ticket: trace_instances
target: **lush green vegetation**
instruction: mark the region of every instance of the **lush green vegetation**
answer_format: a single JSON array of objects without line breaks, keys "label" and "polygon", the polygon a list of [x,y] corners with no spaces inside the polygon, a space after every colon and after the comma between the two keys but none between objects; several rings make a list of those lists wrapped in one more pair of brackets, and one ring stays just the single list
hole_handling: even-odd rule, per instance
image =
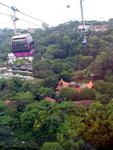
[{"label": "lush green vegetation", "polygon": [[53,103],[47,102],[43,100],[38,101],[32,98],[31,94],[26,92],[15,100],[10,101],[10,103],[6,103],[6,101],[0,101],[0,144],[1,148],[6,149],[34,149],[39,150],[37,149],[45,150],[52,149],[50,150],[57,149],[65,150],[76,149],[80,150],[105,149],[112,149],[113,143],[112,139],[113,137],[113,103],[112,101],[105,105],[102,104],[98,101],[94,102],[88,109],[82,107],[78,107],[72,102],[65,101],[61,103]]},{"label": "lush green vegetation", "polygon": [[[110,19],[109,22],[96,22],[98,21],[87,22],[88,24],[99,25],[105,24],[109,25],[108,31],[104,32],[92,32],[87,34],[88,43],[88,47],[83,47],[81,43],[82,39],[77,31],[77,28],[80,23],[77,21],[63,24],[56,27],[42,29],[38,29],[31,35],[34,37],[36,48],[33,64],[33,76],[37,79],[30,81],[25,81],[18,78],[0,80],[0,148],[4,150],[8,149],[38,150],[100,150],[113,149],[113,83],[113,52],[112,48],[113,44],[113,19]],[[55,90],[58,82],[62,78],[66,81],[79,81],[86,82],[93,79],[94,85],[94,89],[89,89],[85,88],[82,92],[76,92],[72,87],[64,88],[58,94]],[[12,35],[12,30],[8,29],[0,30],[0,62],[2,65],[6,58],[7,53],[10,52],[10,39]],[[94,101],[89,108],[83,107],[78,107],[74,102],[80,100],[92,100]],[[50,97],[56,99],[56,102],[47,102],[44,97]],[[16,65],[19,66],[24,63],[16,60]]]},{"label": "lush green vegetation", "polygon": [[[84,89],[81,94],[76,92],[70,88],[62,89],[59,95],[59,99],[63,99],[63,102],[47,102],[43,97],[48,96],[55,98],[58,96],[53,89],[43,86],[43,81],[41,80],[30,81],[30,82],[15,78],[8,80],[1,80],[0,83],[0,145],[2,149],[25,149],[36,150],[40,149],[42,150],[51,149],[71,150],[69,149],[88,150],[113,149],[113,140],[112,142],[113,135],[113,110],[112,91],[113,84],[106,82],[100,80],[95,83],[95,87],[93,90],[89,89]],[[94,102],[88,109],[85,107],[78,107],[73,101],[85,99],[91,99],[91,101],[93,97]]]},{"label": "lush green vegetation", "polygon": [[[35,55],[35,57],[33,63],[33,69],[34,77],[40,78],[44,80],[44,81],[48,81],[51,78],[55,80],[62,78],[68,81],[73,79],[77,79],[79,78],[83,79],[87,79],[91,78],[95,80],[101,79],[106,80],[111,82],[113,78],[112,76],[113,68],[113,59],[112,61],[113,54],[112,50],[113,32],[112,19],[110,19],[109,22],[105,22],[91,21],[87,22],[87,24],[96,25],[102,25],[106,24],[110,27],[108,27],[108,31],[104,32],[91,32],[87,33],[88,45],[86,48],[82,46],[81,42],[83,38],[77,30],[79,24],[81,23],[77,21],[75,22],[69,22],[64,24],[58,25],[60,26],[50,28],[46,27],[45,29],[37,29],[32,35],[35,41],[36,50]],[[6,58],[7,53],[11,51],[10,43],[11,41],[11,37],[13,33],[12,30],[8,29],[3,29],[5,30],[0,30],[0,54],[1,61],[4,61],[7,57]],[[16,65],[20,65],[18,61]],[[54,86],[54,82],[52,85]]]}]

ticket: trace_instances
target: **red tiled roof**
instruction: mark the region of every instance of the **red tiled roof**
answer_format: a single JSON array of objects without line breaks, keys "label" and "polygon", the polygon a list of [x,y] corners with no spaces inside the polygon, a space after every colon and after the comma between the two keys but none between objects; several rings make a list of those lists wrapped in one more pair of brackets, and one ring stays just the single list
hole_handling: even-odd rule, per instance
[{"label": "red tiled roof", "polygon": [[[76,91],[81,92],[83,88],[82,89],[79,85],[78,88],[76,85],[75,87],[72,85],[76,84],[71,82],[72,83],[70,83],[63,81],[63,80],[62,78],[59,82],[57,88],[56,86],[56,91],[60,91],[62,88],[73,87]],[[85,88],[86,87],[90,89],[94,86],[93,82],[91,80],[86,84]]]},{"label": "red tiled roof", "polygon": [[69,86],[69,83],[64,81],[63,80],[62,78],[59,82],[57,88],[56,86],[56,90],[62,90],[60,89],[65,88]]},{"label": "red tiled roof", "polygon": [[94,86],[92,85],[94,85],[92,81],[90,80],[88,84],[85,86],[90,89]]}]

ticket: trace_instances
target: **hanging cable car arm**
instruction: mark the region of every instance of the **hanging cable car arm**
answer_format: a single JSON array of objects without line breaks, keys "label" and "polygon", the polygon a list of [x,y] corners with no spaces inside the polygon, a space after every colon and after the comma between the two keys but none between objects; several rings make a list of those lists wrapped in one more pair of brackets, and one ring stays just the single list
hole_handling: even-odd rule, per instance
[{"label": "hanging cable car arm", "polygon": [[85,23],[83,11],[83,6],[82,1],[84,0],[80,0],[80,4],[81,12],[82,22],[84,30],[85,28]]}]

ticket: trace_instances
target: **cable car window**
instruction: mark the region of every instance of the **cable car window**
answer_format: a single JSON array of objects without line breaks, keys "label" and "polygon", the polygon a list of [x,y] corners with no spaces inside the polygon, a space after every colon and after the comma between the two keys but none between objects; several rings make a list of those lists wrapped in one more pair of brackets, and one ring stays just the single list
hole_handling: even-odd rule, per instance
[{"label": "cable car window", "polygon": [[22,44],[26,43],[25,39],[14,39],[13,42],[14,43],[18,44]]},{"label": "cable car window", "polygon": [[28,51],[28,47],[27,44],[14,44],[12,45],[13,51],[17,52],[18,51]]},{"label": "cable car window", "polygon": [[18,51],[27,51],[28,50],[28,46],[26,41],[24,37],[23,39],[17,38],[19,39],[13,39],[12,44],[13,51],[17,52]]},{"label": "cable car window", "polygon": [[28,51],[28,48],[26,44],[22,44],[20,45],[16,46],[18,45],[13,45],[13,51],[16,52],[24,51]]}]

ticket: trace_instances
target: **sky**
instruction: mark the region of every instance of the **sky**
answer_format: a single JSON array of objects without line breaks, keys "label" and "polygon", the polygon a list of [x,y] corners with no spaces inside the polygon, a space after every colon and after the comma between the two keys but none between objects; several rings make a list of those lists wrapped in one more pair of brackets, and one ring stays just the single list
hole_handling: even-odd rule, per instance
[{"label": "sky", "polygon": [[[1,2],[9,6],[14,6],[19,10],[22,12],[23,12],[43,21],[51,26],[56,26],[59,24],[66,22],[78,20],[81,20],[80,4],[80,0],[0,0],[0,2]],[[111,18],[113,18],[113,0],[83,0],[84,14],[85,21],[86,20],[107,20]],[[17,16],[20,20],[17,21],[17,28],[34,28],[41,27],[41,22],[34,20],[18,13],[17,12]],[[13,28],[13,24],[10,17],[5,16],[0,14],[0,28]],[[9,9],[1,5],[0,6],[0,12],[10,15],[14,14],[13,13],[12,10]],[[37,25],[28,24],[30,23],[25,23],[23,20],[33,23]],[[70,5],[70,8],[67,8],[67,5]]]}]

